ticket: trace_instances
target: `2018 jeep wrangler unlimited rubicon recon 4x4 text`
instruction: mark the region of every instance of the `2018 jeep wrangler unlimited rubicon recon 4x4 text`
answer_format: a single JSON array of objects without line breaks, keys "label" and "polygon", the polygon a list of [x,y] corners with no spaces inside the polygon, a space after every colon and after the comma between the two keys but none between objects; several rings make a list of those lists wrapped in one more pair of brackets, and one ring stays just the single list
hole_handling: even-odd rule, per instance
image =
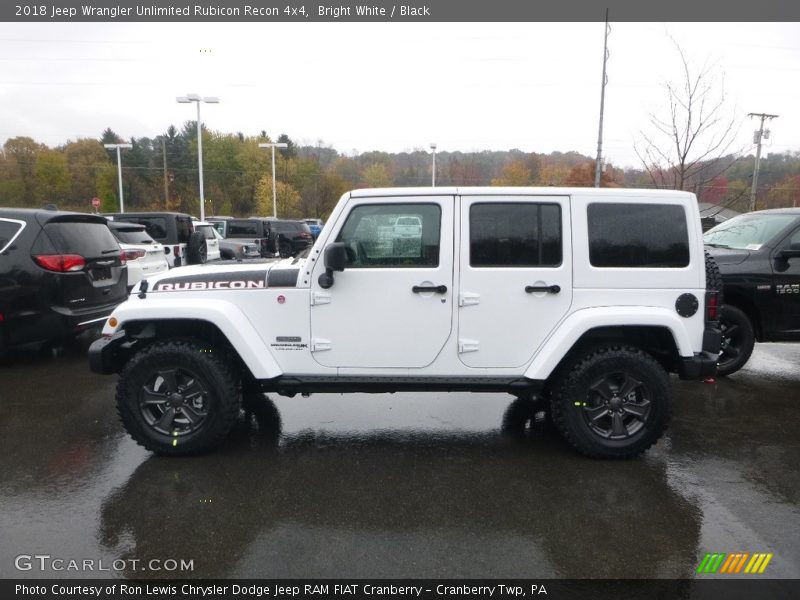
[{"label": "2018 jeep wrangler unlimited rubicon recon 4x4 text", "polygon": [[[359,391],[494,391],[548,399],[555,425],[572,446],[591,457],[629,457],[641,453],[661,437],[672,411],[668,371],[695,380],[714,374],[722,336],[716,326],[717,291],[707,289],[707,266],[696,199],[690,193],[612,189],[502,188],[362,189],[343,195],[324,230],[305,257],[269,263],[191,267],[146,279],[112,315],[90,352],[91,368],[98,373],[120,373],[116,400],[123,424],[138,443],[163,454],[187,454],[208,448],[224,439],[238,416],[241,405],[268,391],[283,394]],[[397,223],[409,216],[418,226],[414,235],[397,236]],[[718,275],[712,263],[708,279],[716,286]]]}]

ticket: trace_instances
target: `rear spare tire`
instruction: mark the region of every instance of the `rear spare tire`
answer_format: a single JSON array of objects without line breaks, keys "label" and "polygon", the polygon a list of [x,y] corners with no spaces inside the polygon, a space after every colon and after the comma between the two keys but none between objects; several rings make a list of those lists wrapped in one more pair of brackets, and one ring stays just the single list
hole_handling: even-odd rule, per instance
[{"label": "rear spare tire", "polygon": [[196,231],[191,234],[187,247],[187,254],[188,264],[204,264],[207,259],[207,245],[205,237],[202,232]]}]

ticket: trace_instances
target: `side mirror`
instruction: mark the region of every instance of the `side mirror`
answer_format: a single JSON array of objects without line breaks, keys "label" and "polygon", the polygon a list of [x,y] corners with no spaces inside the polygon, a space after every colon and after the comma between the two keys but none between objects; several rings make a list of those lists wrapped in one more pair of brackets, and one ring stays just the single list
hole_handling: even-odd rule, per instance
[{"label": "side mirror", "polygon": [[790,248],[783,249],[779,251],[776,255],[779,259],[787,260],[791,258],[796,258],[800,257],[800,249],[793,244]]},{"label": "side mirror", "polygon": [[334,271],[344,271],[347,263],[346,245],[342,242],[336,242],[327,246],[324,253],[324,263],[326,270],[319,277],[318,282],[320,286],[325,289],[332,287],[334,280],[333,275]]}]

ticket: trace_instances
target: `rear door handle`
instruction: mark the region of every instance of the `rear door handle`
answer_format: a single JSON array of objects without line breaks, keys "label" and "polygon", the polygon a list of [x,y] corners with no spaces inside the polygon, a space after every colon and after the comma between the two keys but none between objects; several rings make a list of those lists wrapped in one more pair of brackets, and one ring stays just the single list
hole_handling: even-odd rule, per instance
[{"label": "rear door handle", "polygon": [[558,294],[561,290],[560,286],[555,284],[548,286],[525,286],[525,293],[545,292],[553,294]]},{"label": "rear door handle", "polygon": [[447,286],[443,285],[436,286],[412,286],[412,293],[422,293],[431,292],[439,294],[445,294],[447,291]]}]

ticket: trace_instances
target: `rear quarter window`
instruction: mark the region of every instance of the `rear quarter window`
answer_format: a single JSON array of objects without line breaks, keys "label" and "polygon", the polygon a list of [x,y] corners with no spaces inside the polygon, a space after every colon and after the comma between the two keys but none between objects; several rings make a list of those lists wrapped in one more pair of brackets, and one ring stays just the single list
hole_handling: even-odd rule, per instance
[{"label": "rear quarter window", "polygon": [[686,214],[683,206],[651,203],[593,203],[588,206],[589,259],[593,267],[650,268],[679,268],[688,266],[690,257]]},{"label": "rear quarter window", "polygon": [[17,235],[21,230],[23,226],[21,223],[10,221],[0,219],[0,253],[4,252],[11,244]]}]

